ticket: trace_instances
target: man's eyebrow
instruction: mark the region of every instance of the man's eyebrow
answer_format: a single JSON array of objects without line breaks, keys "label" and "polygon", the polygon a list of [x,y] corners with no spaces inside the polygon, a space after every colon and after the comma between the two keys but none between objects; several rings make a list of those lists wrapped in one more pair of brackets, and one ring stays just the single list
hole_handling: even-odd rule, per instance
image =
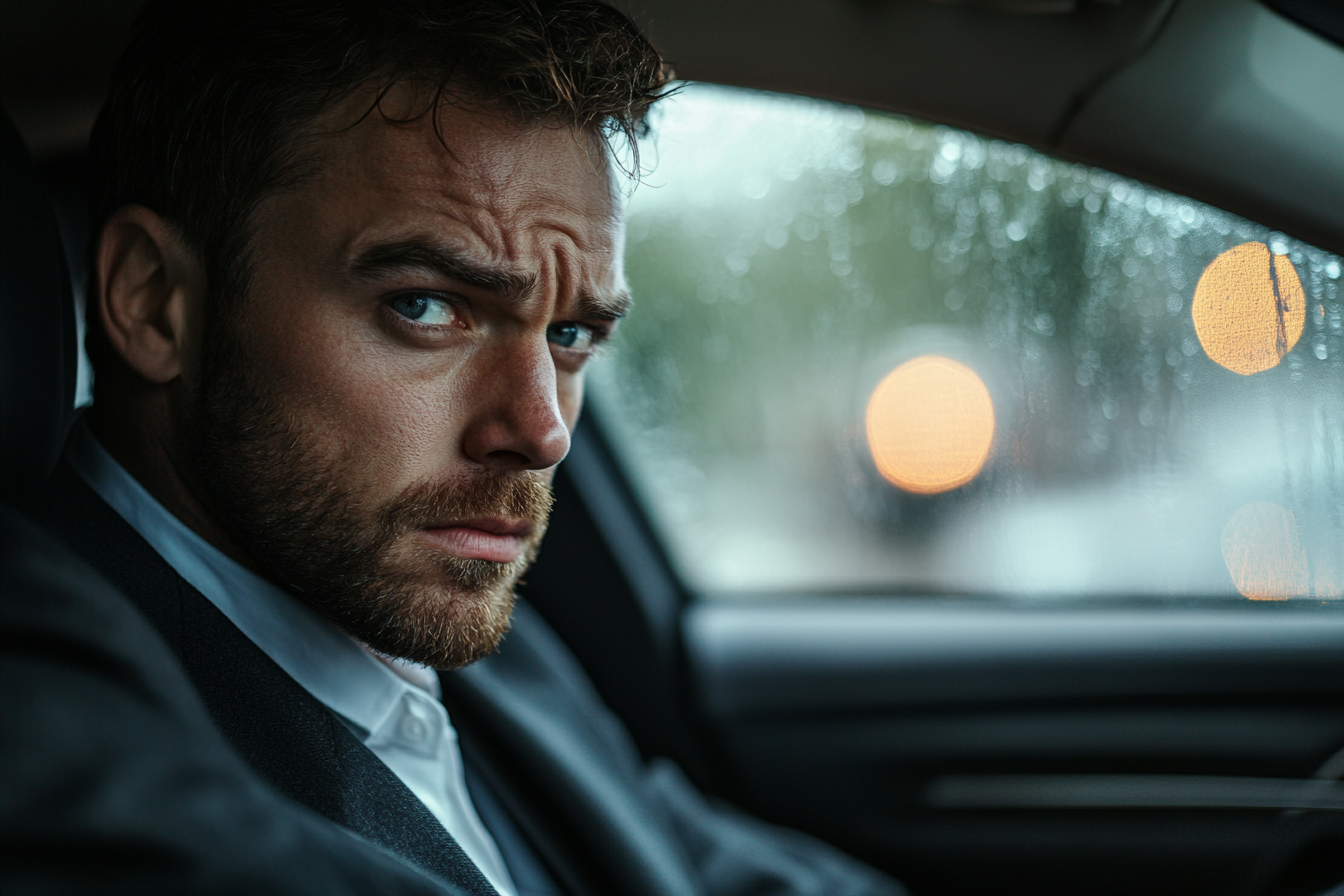
[{"label": "man's eyebrow", "polygon": [[618,321],[629,313],[632,301],[630,294],[624,290],[608,296],[600,297],[586,292],[578,298],[575,310],[575,320],[604,321]]},{"label": "man's eyebrow", "polygon": [[[446,278],[511,299],[524,297],[535,288],[536,278],[531,274],[491,267],[447,247],[423,240],[410,240],[401,242],[376,245],[359,254],[350,264],[351,274],[358,279],[377,280],[408,269],[430,270]],[[576,320],[613,321],[621,319],[629,312],[632,300],[628,292],[623,290],[607,296],[584,293],[578,299],[575,310]]]},{"label": "man's eyebrow", "polygon": [[351,274],[358,279],[371,280],[383,279],[394,273],[411,269],[430,270],[446,278],[455,280],[468,286],[496,293],[508,299],[521,298],[535,287],[535,275],[489,266],[451,249],[428,241],[410,240],[402,242],[376,245],[359,254],[350,264]]}]

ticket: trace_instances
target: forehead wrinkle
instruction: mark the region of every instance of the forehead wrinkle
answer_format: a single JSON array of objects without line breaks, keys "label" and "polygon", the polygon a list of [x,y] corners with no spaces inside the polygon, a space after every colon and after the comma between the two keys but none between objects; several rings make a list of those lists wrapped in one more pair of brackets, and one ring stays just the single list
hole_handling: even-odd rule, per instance
[{"label": "forehead wrinkle", "polygon": [[[417,217],[448,218],[471,233],[465,243],[452,239],[435,223],[404,239],[386,233],[381,245],[361,247],[357,237],[347,257],[346,271],[356,277],[385,279],[407,269],[431,272],[499,295],[527,299],[537,291],[540,279],[555,276],[546,269],[558,265],[558,295],[569,293],[571,307],[594,319],[617,319],[629,303],[606,294],[619,292],[623,284],[596,283],[615,255],[620,213],[613,191],[610,167],[580,152],[582,142],[564,129],[522,127],[450,108],[447,116],[463,115],[468,125],[460,141],[451,133],[439,134],[424,121],[398,126],[372,116],[334,136],[329,147],[343,164],[327,166],[331,175],[342,169],[382,206],[395,202],[411,207]],[[516,154],[493,152],[493,143],[502,135],[568,171],[568,163],[580,164],[587,176],[545,178],[542,184],[518,173]],[[490,125],[484,145],[475,137],[483,125]],[[563,275],[569,269],[577,278]]]},{"label": "forehead wrinkle", "polygon": [[412,269],[427,270],[472,287],[496,293],[509,300],[521,300],[535,291],[537,279],[534,274],[483,262],[460,250],[428,239],[413,238],[407,240],[377,244],[361,251],[350,261],[349,267],[352,277],[367,280],[384,279],[397,272]]},{"label": "forehead wrinkle", "polygon": [[548,222],[542,229],[555,236],[541,256],[550,259],[551,276],[556,279],[560,302],[569,309],[560,313],[578,320],[615,322],[627,315],[631,302],[629,290],[624,287],[623,278],[616,274],[614,283],[604,284],[602,273],[613,274],[609,267],[614,261],[601,245],[601,240],[586,240],[581,229],[574,229],[560,222]]}]

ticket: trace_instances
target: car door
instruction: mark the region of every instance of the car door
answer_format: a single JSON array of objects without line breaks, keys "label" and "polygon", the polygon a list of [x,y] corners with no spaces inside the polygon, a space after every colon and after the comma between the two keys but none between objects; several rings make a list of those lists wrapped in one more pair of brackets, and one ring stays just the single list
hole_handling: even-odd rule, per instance
[{"label": "car door", "polygon": [[1344,876],[1344,365],[1339,256],[1168,190],[964,131],[808,99],[692,85],[666,104],[652,147],[658,165],[632,190],[627,261],[639,308],[593,377],[591,409],[564,467],[553,530],[526,592],[572,644],[646,753],[674,755],[706,786],[763,817],[810,831],[892,872],[919,893],[1316,893]]}]

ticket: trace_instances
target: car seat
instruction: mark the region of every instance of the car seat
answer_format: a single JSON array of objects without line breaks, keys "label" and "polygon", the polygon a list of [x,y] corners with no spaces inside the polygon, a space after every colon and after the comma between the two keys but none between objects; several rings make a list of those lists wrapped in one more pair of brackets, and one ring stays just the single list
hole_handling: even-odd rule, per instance
[{"label": "car seat", "polygon": [[71,279],[57,223],[38,173],[18,131],[8,115],[0,111],[0,499],[8,501],[33,492],[42,484],[58,459],[73,416],[78,352]]}]

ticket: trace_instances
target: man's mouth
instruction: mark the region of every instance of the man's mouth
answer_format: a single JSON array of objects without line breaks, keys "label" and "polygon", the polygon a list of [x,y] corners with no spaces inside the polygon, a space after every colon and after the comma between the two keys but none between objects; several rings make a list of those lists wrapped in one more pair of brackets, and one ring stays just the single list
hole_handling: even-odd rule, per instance
[{"label": "man's mouth", "polygon": [[532,524],[528,520],[489,518],[481,518],[461,521],[455,521],[439,526],[427,527],[422,530],[432,543],[451,554],[464,559],[474,559],[505,563],[516,561],[525,550],[527,539],[532,530]]}]

